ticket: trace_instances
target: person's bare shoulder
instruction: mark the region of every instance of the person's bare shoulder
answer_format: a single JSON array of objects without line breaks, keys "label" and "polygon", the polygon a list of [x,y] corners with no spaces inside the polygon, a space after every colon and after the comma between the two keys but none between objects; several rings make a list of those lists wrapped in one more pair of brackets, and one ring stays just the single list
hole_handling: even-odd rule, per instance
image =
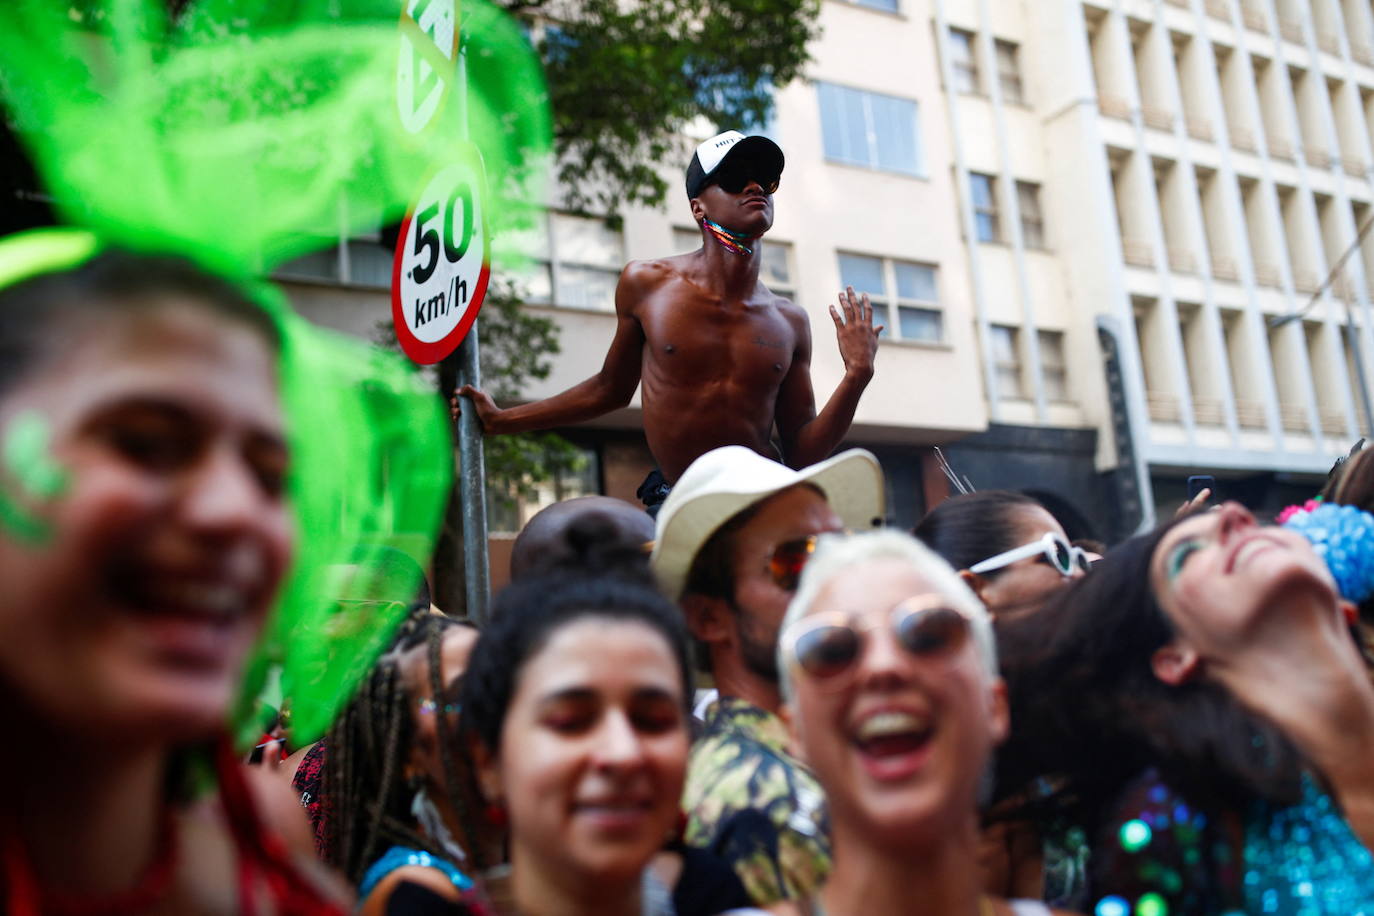
[{"label": "person's bare shoulder", "polygon": [[787,297],[775,294],[770,291],[769,294],[772,298],[774,306],[791,321],[801,320],[805,321],[809,320],[806,311]]},{"label": "person's bare shoulder", "polygon": [[681,259],[687,256],[674,256],[665,258],[638,260],[634,260],[627,263],[621,274],[621,283],[643,290],[653,289],[672,279],[682,276],[684,265]]},{"label": "person's bare shoulder", "polygon": [[255,807],[265,825],[285,841],[288,848],[295,855],[302,857],[313,857],[315,852],[313,831],[299,796],[293,788],[285,772],[277,772],[278,768],[287,766],[284,762],[276,765],[244,766],[245,780],[252,794]]},{"label": "person's bare shoulder", "polygon": [[788,323],[796,334],[798,342],[810,339],[810,319],[808,314],[805,310],[788,298],[769,293],[773,296],[773,306]]},{"label": "person's bare shoulder", "polygon": [[671,258],[629,261],[622,271],[617,287],[615,300],[617,311],[623,316],[636,316],[640,305],[666,284],[682,276],[679,267],[673,263]]}]

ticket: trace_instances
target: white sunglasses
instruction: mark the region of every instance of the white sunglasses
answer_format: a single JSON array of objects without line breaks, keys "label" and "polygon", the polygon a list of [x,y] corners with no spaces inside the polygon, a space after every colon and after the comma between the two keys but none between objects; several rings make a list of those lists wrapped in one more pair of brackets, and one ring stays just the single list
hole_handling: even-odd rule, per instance
[{"label": "white sunglasses", "polygon": [[1064,538],[1052,532],[1047,532],[1035,541],[1007,551],[984,560],[970,567],[968,571],[978,574],[999,569],[1026,558],[1042,555],[1046,562],[1066,577],[1071,577],[1076,569],[1085,573],[1091,569],[1091,563],[1083,549],[1069,544]]}]

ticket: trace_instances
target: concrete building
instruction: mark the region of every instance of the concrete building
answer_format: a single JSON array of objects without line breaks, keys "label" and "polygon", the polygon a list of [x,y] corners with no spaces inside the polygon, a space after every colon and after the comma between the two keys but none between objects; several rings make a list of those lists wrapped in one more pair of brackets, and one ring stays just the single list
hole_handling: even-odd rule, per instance
[{"label": "concrete building", "polygon": [[[1332,463],[1370,424],[1354,353],[1371,353],[1368,271],[1374,250],[1367,244],[1325,283],[1369,217],[1374,23],[1367,0],[1172,0],[1037,4],[1022,36],[1034,124],[1025,132],[994,90],[986,100],[955,92],[950,111],[982,112],[1008,126],[998,148],[1028,144],[1047,151],[1044,205],[1075,319],[1084,330],[1092,323],[1112,333],[1119,348],[1125,419],[1141,469],[1136,481],[1147,504],[1176,505],[1186,473],[1215,473],[1223,491],[1270,509],[1312,492]],[[980,37],[984,60],[1003,29],[1017,25],[1011,3],[943,2],[950,37],[961,27]],[[1348,321],[1360,347],[1347,348]],[[1027,176],[1002,172],[1003,183]]]},{"label": "concrete building", "polygon": [[[1011,486],[1034,491],[1065,519],[1071,535],[1116,539],[1177,505],[1188,473],[1216,474],[1224,494],[1274,509],[1313,492],[1334,458],[1370,427],[1348,330],[1371,371],[1371,240],[1324,282],[1374,208],[1374,13],[1366,0],[825,0],[808,80],[780,90],[771,133],[788,154],[774,229],[765,242],[765,283],[799,303],[813,318],[815,390],[822,404],[842,373],[827,308],[845,283],[871,293],[889,328],[849,440],[878,452],[890,481],[889,519],[908,526],[948,490],[930,447],[937,444],[977,487]],[[556,318],[564,347],[551,377],[524,392],[530,399],[552,394],[597,371],[613,330],[613,289],[624,261],[686,251],[701,243],[681,191],[673,191],[664,210],[631,210],[621,230],[552,210],[534,242],[541,259],[523,279],[532,310]],[[367,239],[346,241],[283,272],[305,312],[364,334],[387,321],[388,254]],[[548,488],[547,499],[598,491],[629,498],[652,463],[639,430],[637,401],[627,410],[564,433],[587,452],[586,468]],[[514,529],[537,505],[494,513],[494,528]],[[681,187],[681,170],[666,169],[671,188]]]}]

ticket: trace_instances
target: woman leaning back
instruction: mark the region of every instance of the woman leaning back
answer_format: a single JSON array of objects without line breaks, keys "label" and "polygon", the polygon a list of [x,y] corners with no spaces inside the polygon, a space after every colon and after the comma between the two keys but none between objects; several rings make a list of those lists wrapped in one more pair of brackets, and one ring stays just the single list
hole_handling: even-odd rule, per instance
[{"label": "woman leaning back", "polygon": [[778,651],[787,716],[798,749],[825,789],[830,804],[835,866],[825,886],[811,899],[777,904],[777,914],[868,916],[999,916],[1052,913],[1042,902],[997,900],[982,893],[978,864],[980,787],[991,753],[1008,729],[1005,691],[998,675],[989,614],[946,562],[907,535],[890,531],[824,539],[805,571],[784,623]]},{"label": "woman leaning back", "polygon": [[1103,916],[1147,908],[1156,912],[1349,914],[1374,910],[1374,866],[1367,847],[1374,841],[1374,696],[1349,625],[1352,608],[1339,599],[1331,574],[1303,537],[1288,529],[1260,526],[1246,509],[1229,502],[1210,512],[1194,513],[1116,547],[1088,576],[1032,618],[998,625],[1004,671],[1010,685],[1014,730],[1001,763],[1000,780],[1011,793],[1046,784],[1062,790],[1043,802],[1062,800],[1089,834],[1092,905]]},{"label": "woman leaning back", "polygon": [[[242,664],[279,591],[293,551],[293,524],[285,484],[291,460],[278,388],[278,335],[273,322],[236,287],[177,258],[94,251],[94,242],[79,232],[55,232],[0,241],[0,263],[41,263],[0,288],[0,429],[4,437],[0,505],[0,727],[10,739],[0,795],[4,913],[340,913],[260,822],[228,741],[225,726]],[[191,760],[215,760],[211,791],[197,795]]]}]

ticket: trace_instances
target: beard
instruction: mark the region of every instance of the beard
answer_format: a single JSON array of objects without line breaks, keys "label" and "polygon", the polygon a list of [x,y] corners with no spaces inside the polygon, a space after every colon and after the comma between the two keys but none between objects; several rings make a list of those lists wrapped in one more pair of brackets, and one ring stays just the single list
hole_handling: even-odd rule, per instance
[{"label": "beard", "polygon": [[779,672],[776,655],[778,634],[775,630],[766,634],[758,634],[759,624],[736,606],[735,610],[736,632],[740,649],[741,660],[748,671],[772,684],[779,684]]}]

